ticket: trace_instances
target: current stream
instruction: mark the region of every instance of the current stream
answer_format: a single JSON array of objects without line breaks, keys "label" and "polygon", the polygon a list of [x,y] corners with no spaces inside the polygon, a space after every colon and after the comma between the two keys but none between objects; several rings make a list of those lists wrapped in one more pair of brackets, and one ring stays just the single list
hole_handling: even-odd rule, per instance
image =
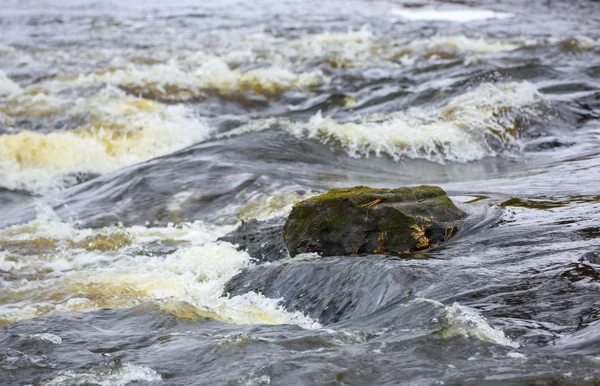
[{"label": "current stream", "polygon": [[[171,1],[1,0],[0,13],[0,385],[539,385],[599,385],[600,379],[600,2],[588,0],[463,0],[333,0]],[[446,245],[406,258],[379,255],[323,258],[309,254],[261,264],[230,243],[217,240],[248,219],[270,219],[287,215],[295,202],[338,186],[396,187],[421,184],[439,184],[469,216],[468,224]],[[234,276],[243,290],[234,296],[224,290]]]}]

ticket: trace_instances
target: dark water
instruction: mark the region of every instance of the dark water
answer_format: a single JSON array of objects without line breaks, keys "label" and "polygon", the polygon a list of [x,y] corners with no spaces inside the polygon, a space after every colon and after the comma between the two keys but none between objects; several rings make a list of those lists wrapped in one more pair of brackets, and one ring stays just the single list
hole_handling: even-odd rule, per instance
[{"label": "dark water", "polygon": [[[0,385],[364,385],[369,384],[452,385],[600,385],[600,3],[592,1],[331,1],[118,2],[3,0],[0,15]],[[425,183],[441,185],[469,215],[466,226],[447,245],[402,259],[389,256],[317,257],[309,254],[262,264],[220,238],[244,220],[284,217],[295,202],[333,187],[359,185],[394,187]]]}]

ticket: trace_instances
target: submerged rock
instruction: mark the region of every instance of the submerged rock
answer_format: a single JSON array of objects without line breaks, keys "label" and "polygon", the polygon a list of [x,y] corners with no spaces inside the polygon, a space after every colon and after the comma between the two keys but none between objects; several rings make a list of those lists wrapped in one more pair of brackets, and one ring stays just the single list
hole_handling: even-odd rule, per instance
[{"label": "submerged rock", "polygon": [[433,186],[421,186],[410,188],[386,189],[377,189],[361,186],[347,189],[333,189],[326,193],[297,203],[293,208],[285,224],[283,234],[285,244],[291,256],[301,253],[316,252],[326,256],[337,256],[361,253],[384,253],[401,254],[433,247],[455,235],[465,214],[462,210],[458,209],[441,188]]},{"label": "submerged rock", "polygon": [[332,257],[308,260],[292,260],[284,263],[259,265],[242,271],[227,282],[224,287],[224,295],[230,297],[238,296],[251,292],[262,293],[266,298],[279,299],[279,305],[287,310],[300,312],[326,325],[370,314],[400,299],[410,298],[412,294],[430,286],[437,278],[436,273],[425,264],[403,264],[406,260],[389,256],[371,255],[355,257]]},{"label": "submerged rock", "polygon": [[236,245],[239,250],[244,250],[253,258],[263,262],[265,261],[270,262],[282,259],[289,256],[283,240],[282,229],[285,219],[281,217],[265,221],[260,221],[255,219],[251,219],[241,224],[238,228],[219,239],[219,241],[225,241],[230,243]]}]

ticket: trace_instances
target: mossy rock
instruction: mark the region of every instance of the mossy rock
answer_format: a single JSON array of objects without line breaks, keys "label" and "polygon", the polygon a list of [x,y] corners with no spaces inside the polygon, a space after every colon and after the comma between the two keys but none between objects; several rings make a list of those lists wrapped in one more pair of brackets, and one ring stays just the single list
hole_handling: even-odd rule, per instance
[{"label": "mossy rock", "polygon": [[293,208],[284,226],[284,240],[291,256],[301,253],[316,252],[324,256],[334,256],[364,253],[403,254],[434,247],[454,236],[462,223],[465,213],[456,207],[441,188],[433,186],[423,186],[393,189],[376,189],[363,186],[343,189],[333,189],[326,193],[297,203]]}]

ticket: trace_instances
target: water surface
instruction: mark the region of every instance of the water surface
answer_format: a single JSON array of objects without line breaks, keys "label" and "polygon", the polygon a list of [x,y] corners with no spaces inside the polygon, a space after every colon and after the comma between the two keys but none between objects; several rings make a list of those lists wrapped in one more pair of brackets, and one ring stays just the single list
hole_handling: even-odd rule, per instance
[{"label": "water surface", "polygon": [[[592,1],[366,1],[170,1],[118,2],[5,0],[0,15],[0,362],[0,383],[8,385],[301,385],[409,384],[414,385],[590,385],[600,383],[600,190],[600,3]],[[318,257],[307,255],[262,264],[220,238],[251,217],[263,220],[285,216],[295,202],[335,187],[361,185],[395,187],[428,183],[442,186],[470,217],[460,233],[445,246],[404,258],[389,256]]]}]

